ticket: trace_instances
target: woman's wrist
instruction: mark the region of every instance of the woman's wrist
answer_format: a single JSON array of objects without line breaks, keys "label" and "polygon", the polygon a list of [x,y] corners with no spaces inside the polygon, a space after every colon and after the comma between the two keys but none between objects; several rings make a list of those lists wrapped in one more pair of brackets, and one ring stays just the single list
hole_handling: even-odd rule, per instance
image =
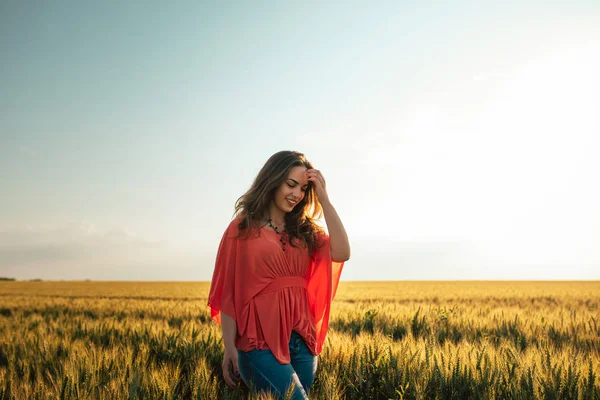
[{"label": "woman's wrist", "polygon": [[224,343],[225,351],[235,351],[236,349],[235,344],[233,343]]},{"label": "woman's wrist", "polygon": [[330,201],[328,197],[322,201],[319,198],[319,202],[322,208],[325,213],[325,209],[328,208],[332,207],[332,203]]}]

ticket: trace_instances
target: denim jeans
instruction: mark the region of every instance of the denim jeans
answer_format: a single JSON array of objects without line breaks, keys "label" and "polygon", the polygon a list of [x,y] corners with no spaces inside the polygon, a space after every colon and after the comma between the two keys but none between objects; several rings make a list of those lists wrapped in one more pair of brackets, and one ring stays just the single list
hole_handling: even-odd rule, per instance
[{"label": "denim jeans", "polygon": [[287,364],[280,364],[270,350],[260,350],[256,349],[246,352],[238,350],[238,364],[240,375],[248,387],[255,393],[262,391],[269,392],[279,398],[284,399],[290,387],[294,384],[291,399],[308,399],[307,395],[313,383],[317,367],[317,357],[312,354],[302,338],[298,333],[292,331],[289,346],[291,363]]}]

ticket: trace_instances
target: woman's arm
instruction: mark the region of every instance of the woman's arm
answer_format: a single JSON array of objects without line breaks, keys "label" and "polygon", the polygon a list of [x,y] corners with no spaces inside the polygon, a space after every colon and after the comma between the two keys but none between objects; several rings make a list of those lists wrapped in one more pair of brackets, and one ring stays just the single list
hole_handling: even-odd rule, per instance
[{"label": "woman's arm", "polygon": [[223,341],[226,348],[235,348],[235,342],[237,331],[237,324],[235,320],[230,316],[226,314],[221,311],[222,330],[223,336]]},{"label": "woman's arm", "polygon": [[348,237],[345,229],[340,218],[332,204],[327,200],[322,202],[320,201],[329,233],[330,239],[331,256],[333,261],[343,262],[349,260],[351,253]]},{"label": "woman's arm", "polygon": [[225,348],[222,367],[223,369],[223,375],[226,382],[232,388],[236,386],[240,378],[238,367],[238,357],[237,350],[235,347],[235,341],[237,333],[237,323],[232,317],[226,314],[221,311],[221,320],[222,324],[223,340]]},{"label": "woman's arm", "polygon": [[347,234],[339,216],[329,200],[326,188],[326,182],[321,172],[316,169],[306,169],[307,179],[314,184],[318,200],[322,208],[329,233],[330,239],[331,256],[333,261],[343,262],[349,260],[351,251]]}]

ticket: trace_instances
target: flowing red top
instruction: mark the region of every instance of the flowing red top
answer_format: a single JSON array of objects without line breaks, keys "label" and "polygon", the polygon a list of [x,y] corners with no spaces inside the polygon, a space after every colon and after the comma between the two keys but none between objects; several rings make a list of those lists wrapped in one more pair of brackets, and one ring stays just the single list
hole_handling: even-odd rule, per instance
[{"label": "flowing red top", "polygon": [[240,219],[236,218],[229,225],[220,242],[208,299],[212,319],[221,324],[220,311],[232,317],[237,322],[236,348],[242,351],[249,351],[253,349],[270,349],[281,364],[290,363],[288,344],[292,329],[301,335],[314,355],[320,354],[327,333],[331,301],[335,295],[344,263],[332,261],[328,234],[323,233],[318,235],[316,248],[310,256],[305,246],[293,247],[287,243],[283,252],[278,233],[262,227],[259,237],[237,238]]}]

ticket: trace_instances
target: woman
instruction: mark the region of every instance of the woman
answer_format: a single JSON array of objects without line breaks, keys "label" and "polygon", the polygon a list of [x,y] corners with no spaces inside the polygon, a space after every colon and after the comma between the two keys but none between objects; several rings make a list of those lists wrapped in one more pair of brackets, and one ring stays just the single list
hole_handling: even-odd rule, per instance
[{"label": "woman", "polygon": [[[341,221],[328,197],[324,178],[300,152],[282,151],[270,157],[258,174],[249,190],[237,200],[235,208],[236,217],[229,225],[222,238],[218,252],[208,300],[213,320],[221,324],[225,348],[223,360],[223,376],[229,387],[235,387],[240,377],[254,392],[265,391],[282,398],[290,390],[294,399],[306,399],[315,377],[318,355],[321,351],[327,333],[330,305],[335,293],[343,265],[350,258],[350,248],[347,235]],[[329,236],[313,222],[324,214]]]}]

